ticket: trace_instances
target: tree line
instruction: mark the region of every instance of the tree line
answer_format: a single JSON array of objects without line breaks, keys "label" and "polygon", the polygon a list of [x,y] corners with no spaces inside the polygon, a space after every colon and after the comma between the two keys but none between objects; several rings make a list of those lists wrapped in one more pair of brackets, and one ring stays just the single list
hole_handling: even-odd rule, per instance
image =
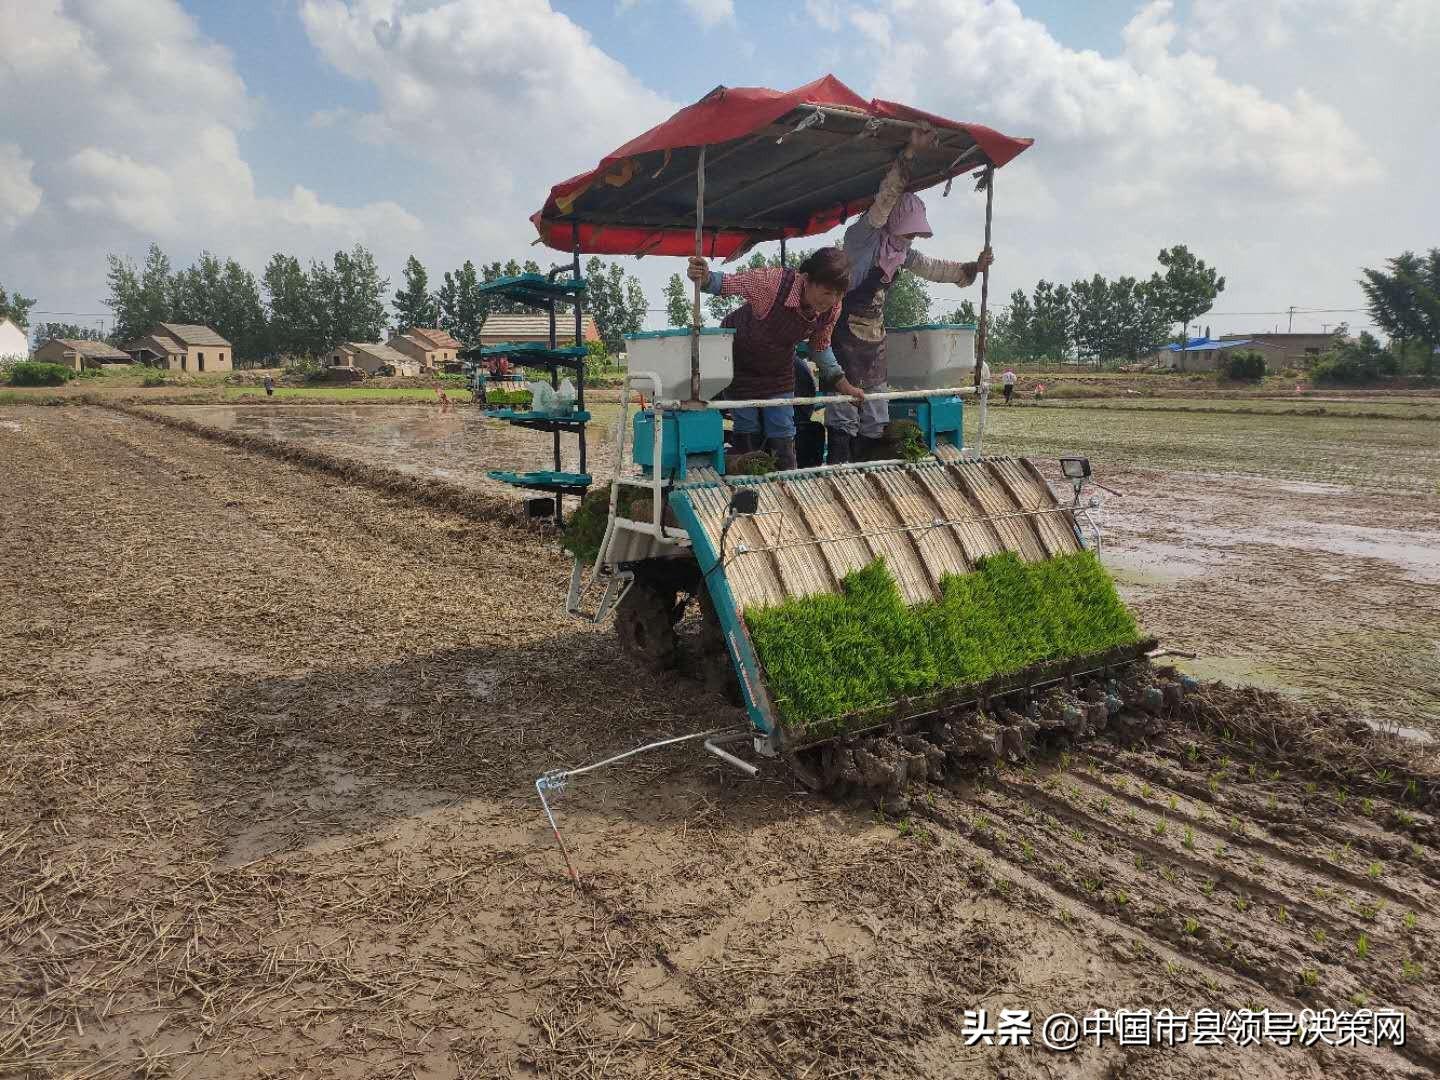
[{"label": "tree line", "polygon": [[[1084,358],[1095,360],[1121,358],[1133,360],[1146,349],[1169,342],[1174,324],[1188,325],[1211,309],[1226,280],[1181,244],[1161,251],[1158,258],[1165,273],[1155,272],[1147,281],[1125,276],[1111,281],[1098,274],[1067,286],[1042,280],[1028,293],[1016,289],[1006,307],[990,315],[989,356],[997,361]],[[929,323],[932,300],[925,282],[904,269],[898,273],[886,296],[885,322],[888,327]],[[675,273],[665,287],[665,312],[671,327],[689,326],[693,314],[690,283]],[[719,321],[738,305],[738,297],[706,297],[701,314]],[[974,300],[967,299],[939,319],[944,322],[974,324],[979,320]],[[737,270],[780,266],[779,256],[755,253]],[[799,265],[807,253],[791,254],[789,265]]]},{"label": "tree line", "polygon": [[[204,252],[192,266],[176,271],[160,246],[152,244],[142,265],[113,254],[109,258],[107,306],[115,313],[114,344],[130,342],[161,322],[208,324],[233,344],[237,357],[319,356],[342,341],[375,341],[416,326],[442,328],[467,345],[476,343],[490,314],[536,313],[534,308],[484,291],[482,286],[502,277],[542,272],[536,261],[494,261],[477,267],[473,260],[443,274],[438,288],[431,290],[428,270],[413,254],[406,260],[401,287],[385,302],[391,281],[381,274],[374,255],[362,245],[304,265],[294,254],[275,253],[258,279],[235,260]],[[591,258],[586,266],[586,307],[608,349],[621,350],[624,335],[642,329],[647,304],[640,282],[617,263]],[[79,328],[55,323],[65,331]]]}]

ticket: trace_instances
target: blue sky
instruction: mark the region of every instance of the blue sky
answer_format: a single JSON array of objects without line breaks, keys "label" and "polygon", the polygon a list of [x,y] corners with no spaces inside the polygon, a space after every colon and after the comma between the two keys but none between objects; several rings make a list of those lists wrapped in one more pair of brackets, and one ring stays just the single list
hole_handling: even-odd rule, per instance
[{"label": "blue sky", "polygon": [[[1440,172],[1433,117],[1440,109],[1440,5],[1424,0],[792,0],[362,0],[0,0],[0,97],[28,106],[0,114],[0,283],[41,298],[41,310],[101,311],[106,253],[138,258],[156,241],[183,267],[203,249],[234,256],[258,272],[276,250],[313,258],[365,242],[396,282],[407,255],[417,254],[436,278],[463,261],[539,257],[527,219],[553,182],[591,167],[601,155],[718,84],[794,86],[830,70],[859,91],[1037,138],[1036,147],[1006,169],[997,190],[996,291],[1099,273],[1149,275],[1160,247],[1185,242],[1229,278],[1212,322],[1216,331],[1260,330],[1284,319],[1261,314],[1290,306],[1359,308],[1358,271],[1400,251],[1436,245],[1431,177]],[[932,255],[973,258],[981,219],[975,198],[931,199]],[[674,261],[627,261],[656,300]],[[1344,313],[1301,316],[1297,330],[1345,319]],[[46,77],[61,60],[78,73],[71,81]]]}]

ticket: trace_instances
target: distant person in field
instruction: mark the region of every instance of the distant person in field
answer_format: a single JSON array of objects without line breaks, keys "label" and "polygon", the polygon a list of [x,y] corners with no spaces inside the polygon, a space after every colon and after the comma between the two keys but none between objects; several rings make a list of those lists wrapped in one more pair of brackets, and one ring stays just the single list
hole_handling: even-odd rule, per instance
[{"label": "distant person in field", "polygon": [[267,397],[273,396],[275,388],[274,378],[267,374],[263,380],[263,384]]},{"label": "distant person in field", "polygon": [[1017,379],[1015,372],[1008,367],[1002,374],[1002,381],[1004,401],[1007,405],[1011,404],[1015,390]]},{"label": "distant person in field", "polygon": [[448,409],[450,402],[443,388],[437,387],[435,391],[439,402],[443,410]]},{"label": "distant person in field", "polygon": [[1034,398],[1037,402],[1043,399],[1045,388],[1044,383],[1037,383],[1034,392]]}]

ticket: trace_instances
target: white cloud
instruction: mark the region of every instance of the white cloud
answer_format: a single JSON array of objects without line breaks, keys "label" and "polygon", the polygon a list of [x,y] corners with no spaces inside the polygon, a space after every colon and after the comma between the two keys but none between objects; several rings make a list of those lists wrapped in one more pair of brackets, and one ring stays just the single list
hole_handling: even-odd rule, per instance
[{"label": "white cloud", "polygon": [[[229,51],[205,37],[193,19],[171,0],[0,0],[0,100],[25,104],[4,114],[6,141],[0,148],[0,225],[15,230],[13,275],[22,275],[30,295],[78,288],[88,309],[103,292],[104,252],[140,253],[153,240],[183,261],[203,247],[234,256],[256,268],[276,249],[316,255],[358,242],[398,242],[420,230],[420,221],[390,201],[355,207],[332,206],[304,188],[271,196],[259,191],[237,135],[255,122],[257,111]],[[75,265],[90,268],[76,285]]]},{"label": "white cloud", "polygon": [[727,22],[733,23],[735,18],[733,0],[685,0],[685,4],[700,24],[708,28]]},{"label": "white cloud", "polygon": [[806,0],[805,7],[807,17],[815,25],[825,30],[834,31],[838,30],[842,23],[841,5],[838,0]]},{"label": "white cloud", "polygon": [[888,48],[892,42],[892,37],[890,20],[884,13],[856,8],[849,13],[849,22],[868,40],[879,47]]},{"label": "white cloud", "polygon": [[35,212],[41,203],[42,189],[32,180],[33,162],[22,153],[19,146],[12,143],[0,143],[0,230],[14,230],[22,220]]},{"label": "white cloud", "polygon": [[499,0],[450,0],[420,11],[398,0],[304,0],[300,16],[314,46],[332,66],[370,85],[378,103],[372,112],[339,117],[362,139],[402,148],[428,170],[441,170],[457,179],[449,191],[449,234],[437,247],[438,257],[455,266],[477,250],[520,254],[536,235],[528,220],[557,181],[592,166],[604,155],[673,112],[678,105],[653,92],[595,43],[587,32],[543,1],[516,5]]}]

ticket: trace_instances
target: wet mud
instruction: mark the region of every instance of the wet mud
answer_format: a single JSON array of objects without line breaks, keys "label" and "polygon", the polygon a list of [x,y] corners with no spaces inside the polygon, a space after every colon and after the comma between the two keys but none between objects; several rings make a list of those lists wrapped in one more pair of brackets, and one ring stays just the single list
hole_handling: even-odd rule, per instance
[{"label": "wet mud", "polygon": [[[0,1074],[41,1077],[716,1076],[1255,1078],[1416,1078],[1436,1073],[1440,776],[1434,748],[1375,731],[1344,704],[1206,685],[1099,715],[1085,685],[1036,717],[991,715],[998,728],[1051,725],[1022,758],[966,715],[952,742],[847,747],[858,781],[839,801],[807,791],[777,762],[749,781],[689,744],[576,778],[555,800],[556,819],[582,883],[573,885],[535,796],[535,778],[646,742],[739,723],[724,697],[619,658],[612,634],[563,616],[566,567],[534,532],[342,477],[316,460],[95,409],[11,409],[0,443],[7,466],[0,575],[0,731],[0,986]],[[1408,1036],[1404,1047],[1081,1047],[1072,1053],[967,1043],[967,1009],[1085,1012],[1121,1008],[1403,1008]],[[1323,598],[1267,614],[1283,587],[1220,620],[1212,593],[1167,581],[1177,627],[1207,625],[1232,656],[1254,617],[1264,638]],[[1157,591],[1137,600],[1156,621],[1172,609]],[[1387,528],[1426,519],[1401,508],[1380,519]]]}]

